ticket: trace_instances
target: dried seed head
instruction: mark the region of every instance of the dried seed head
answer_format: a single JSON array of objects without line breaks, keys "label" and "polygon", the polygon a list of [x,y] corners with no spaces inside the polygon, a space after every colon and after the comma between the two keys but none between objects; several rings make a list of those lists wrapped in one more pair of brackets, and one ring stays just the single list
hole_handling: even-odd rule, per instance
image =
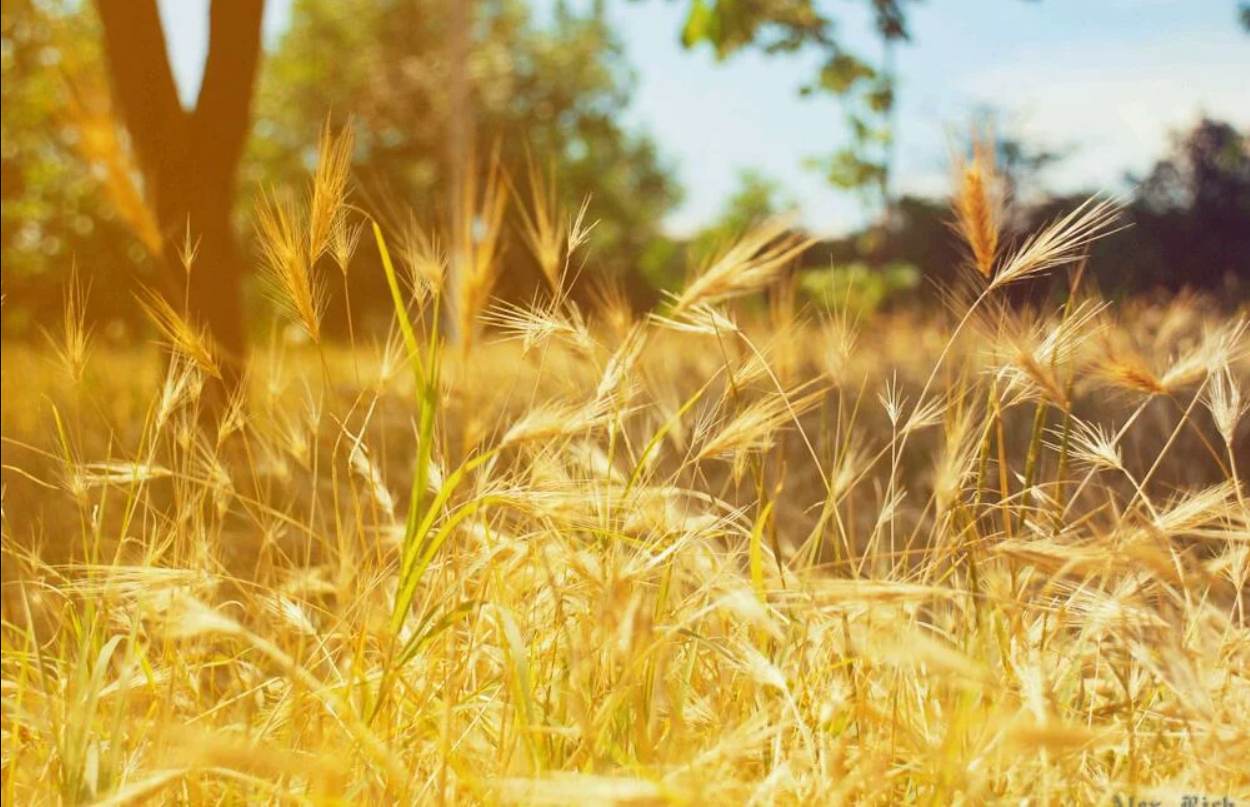
[{"label": "dried seed head", "polygon": [[1250,401],[1243,400],[1239,381],[1235,378],[1228,366],[1224,366],[1212,374],[1205,395],[1205,402],[1220,434],[1228,447],[1232,447],[1237,426],[1244,413],[1250,408]]},{"label": "dried seed head", "polygon": [[335,221],[340,219],[347,192],[351,161],[354,145],[353,133],[350,125],[344,126],[337,136],[333,135],[328,119],[320,136],[318,161],[313,178],[310,196],[308,230],[308,261],[313,264],[328,248]]},{"label": "dried seed head", "polygon": [[792,228],[792,216],[783,216],[769,219],[747,232],[711,262],[709,266],[697,276],[675,300],[673,310],[675,315],[702,304],[711,304],[758,291],[776,279],[784,267],[814,244],[814,239],[796,234]]},{"label": "dried seed head", "polygon": [[71,264],[71,273],[63,295],[63,321],[62,338],[58,341],[49,334],[48,338],[55,352],[72,380],[76,383],[80,381],[85,370],[92,337],[90,326],[86,323],[86,311],[90,288],[81,282],[76,262]]},{"label": "dried seed head", "polygon": [[196,326],[174,309],[164,297],[145,288],[136,295],[137,301],[164,339],[171,350],[189,359],[204,373],[218,379],[222,377],[210,336],[205,328]]},{"label": "dried seed head", "polygon": [[354,226],[349,224],[347,216],[341,212],[335,219],[332,227],[329,248],[331,256],[343,275],[347,275],[351,260],[357,248],[361,234],[364,228],[364,222],[360,221]]},{"label": "dried seed head", "polygon": [[953,202],[957,229],[970,251],[973,265],[980,275],[988,281],[992,276],[999,243],[1003,202],[1000,179],[996,169],[992,145],[979,137],[973,144],[971,160],[962,160],[958,166],[957,190]]},{"label": "dried seed head", "polygon": [[327,294],[321,278],[313,270],[314,253],[305,252],[304,240],[301,236],[302,212],[293,198],[288,195],[265,194],[258,211],[257,225],[264,268],[271,287],[273,297],[303,329],[315,343],[320,341],[321,320],[328,302]]},{"label": "dried seed head", "polygon": [[1073,418],[1069,437],[1071,454],[1074,458],[1091,466],[1112,469],[1123,469],[1123,461],[1120,448],[1115,438],[1100,424],[1087,423]]},{"label": "dried seed head", "polygon": [[1122,229],[1117,226],[1121,205],[1115,200],[1092,197],[1070,212],[1057,220],[1032,237],[1020,248],[1004,260],[990,284],[990,288],[995,288],[1032,277],[1077,259],[1092,242]]},{"label": "dried seed head", "polygon": [[190,277],[200,247],[201,237],[197,236],[192,242],[190,217],[188,216],[185,229],[183,242],[178,246],[178,257],[186,275]]}]

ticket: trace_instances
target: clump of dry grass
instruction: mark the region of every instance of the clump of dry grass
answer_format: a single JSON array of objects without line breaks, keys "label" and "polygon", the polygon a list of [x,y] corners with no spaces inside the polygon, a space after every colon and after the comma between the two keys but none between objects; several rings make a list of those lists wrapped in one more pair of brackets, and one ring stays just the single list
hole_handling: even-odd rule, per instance
[{"label": "clump of dry grass", "polygon": [[327,121],[319,142],[319,156],[306,203],[289,194],[269,192],[262,200],[257,212],[256,223],[263,269],[270,285],[272,297],[303,330],[314,343],[321,342],[321,323],[329,301],[325,280],[317,270],[317,261],[328,252],[341,270],[346,290],[348,268],[362,225],[351,225],[347,219],[346,200],[354,138],[349,124],[334,136]]},{"label": "clump of dry grass", "polygon": [[85,370],[92,340],[92,329],[86,321],[89,286],[82,284],[76,262],[72,267],[63,300],[62,327],[60,340],[47,333],[49,343],[66,370],[71,380],[77,383],[81,381]]},{"label": "clump of dry grass", "polygon": [[471,169],[465,172],[468,178],[463,184],[461,198],[452,201],[456,207],[448,250],[449,292],[447,301],[456,338],[464,351],[473,345],[479,326],[479,317],[488,306],[497,277],[502,230],[508,195],[497,150],[489,161],[484,180],[479,180],[477,171]]},{"label": "clump of dry grass", "polygon": [[[4,346],[3,796],[6,803],[262,802],[363,803],[1094,803],[1191,793],[1239,798],[1249,790],[1250,626],[1246,620],[1250,516],[1237,466],[1244,446],[1245,328],[1187,298],[1145,313],[1074,299],[1054,313],[1021,314],[996,302],[1000,286],[1067,266],[1112,220],[1112,207],[1092,201],[1005,256],[999,255],[983,165],[961,185],[958,218],[983,284],[953,325],[894,316],[860,324],[839,313],[809,321],[785,304],[775,305],[769,332],[730,302],[775,281],[805,242],[778,221],[748,233],[655,314],[634,316],[609,286],[586,314],[565,295],[567,260],[590,225],[532,209],[529,237],[553,293],[532,307],[489,302],[505,209],[500,177],[467,204],[476,225],[442,239],[414,226],[394,237],[411,286],[405,294],[381,228],[371,228],[395,303],[394,326],[377,344],[260,350],[248,381],[212,428],[201,412],[202,379],[217,369],[208,340],[160,297],[142,298],[174,356],[162,375],[138,370],[139,352],[88,343],[71,290],[62,357],[80,383],[37,371],[41,358]],[[326,251],[345,273],[359,235],[344,211],[348,146],[328,140],[308,207],[271,198],[259,219],[266,263],[299,323],[319,339],[317,257]],[[468,363],[439,336],[443,308],[466,341],[485,323],[511,339],[475,341]],[[130,370],[83,374],[95,362]]]},{"label": "clump of dry grass", "polygon": [[308,251],[302,234],[304,213],[295,199],[288,195],[271,194],[265,198],[259,210],[256,224],[260,239],[263,266],[270,284],[272,298],[286,309],[313,342],[320,342],[322,318],[328,301],[324,279],[315,271],[314,260]]},{"label": "clump of dry grass", "polygon": [[529,163],[530,200],[527,206],[515,190],[524,239],[552,293],[558,297],[565,293],[571,258],[578,248],[585,243],[594,224],[586,219],[590,199],[585,199],[576,214],[571,216],[557,202],[553,170],[544,175],[531,156]]},{"label": "clump of dry grass", "polygon": [[814,240],[794,232],[792,216],[780,216],[762,222],[741,236],[711,260],[673,301],[673,311],[679,313],[706,304],[714,304],[758,291],[778,279],[782,270],[811,246]]},{"label": "clump of dry grass", "polygon": [[[344,205],[346,200],[354,142],[354,136],[350,125],[344,126],[336,137],[327,121],[319,142],[319,158],[311,184],[308,220],[308,254],[310,262],[314,262],[335,244],[337,230],[337,254],[342,256],[346,247],[342,230],[345,223]],[[340,268],[347,262],[341,259]]]}]

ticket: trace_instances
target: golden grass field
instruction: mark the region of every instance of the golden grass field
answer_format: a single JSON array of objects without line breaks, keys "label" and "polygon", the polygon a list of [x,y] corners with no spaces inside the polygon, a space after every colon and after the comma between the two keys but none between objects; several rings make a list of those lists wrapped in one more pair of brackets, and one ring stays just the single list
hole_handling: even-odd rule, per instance
[{"label": "golden grass field", "polygon": [[[1106,804],[1136,799],[1250,798],[1250,511],[1245,492],[1246,320],[1197,299],[1106,305],[1080,284],[1083,248],[1116,223],[1114,206],[1096,201],[1010,248],[979,162],[964,166],[954,216],[970,250],[969,281],[926,317],[898,313],[865,319],[795,306],[784,269],[803,244],[780,222],[766,222],[693,274],[685,289],[652,313],[634,313],[609,289],[579,308],[563,288],[593,232],[585,219],[533,203],[521,227],[551,287],[532,307],[489,301],[505,191],[489,187],[474,200],[489,237],[424,238],[375,227],[343,201],[346,185],[328,158],[305,204],[275,201],[260,218],[264,261],[303,339],[257,345],[245,382],[227,402],[212,402],[220,360],[208,339],[160,297],[148,301],[165,349],[105,345],[82,324],[83,292],[71,290],[52,347],[6,345],[3,358],[3,795],[5,804],[73,803],[550,804]],[[396,315],[390,334],[336,346],[320,341],[322,253],[350,272],[356,252],[386,249]],[[1051,311],[1006,306],[1006,286],[1046,276],[1069,291]],[[768,309],[737,300],[769,289]]]}]

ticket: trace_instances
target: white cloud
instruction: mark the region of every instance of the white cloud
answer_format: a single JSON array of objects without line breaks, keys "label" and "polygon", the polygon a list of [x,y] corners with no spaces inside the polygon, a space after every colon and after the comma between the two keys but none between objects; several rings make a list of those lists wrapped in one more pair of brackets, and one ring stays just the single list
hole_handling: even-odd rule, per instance
[{"label": "white cloud", "polygon": [[1242,41],[1175,36],[1147,42],[1121,43],[1092,52],[1071,55],[1026,51],[1010,63],[972,76],[961,88],[969,100],[999,100],[1001,106],[1014,113],[1023,134],[1049,146],[1074,145],[1072,155],[1050,177],[1062,189],[1117,186],[1126,170],[1145,171],[1168,147],[1170,134],[1190,128],[1204,114],[1244,127],[1250,125],[1246,76],[1250,75],[1250,50]]}]

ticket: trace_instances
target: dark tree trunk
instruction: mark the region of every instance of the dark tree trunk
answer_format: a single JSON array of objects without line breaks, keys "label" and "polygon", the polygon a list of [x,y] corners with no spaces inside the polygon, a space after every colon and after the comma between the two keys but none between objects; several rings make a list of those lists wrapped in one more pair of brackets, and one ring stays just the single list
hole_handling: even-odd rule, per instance
[{"label": "dark tree trunk", "polygon": [[211,5],[209,47],[201,88],[194,111],[187,112],[180,104],[169,64],[156,0],[97,0],[114,94],[145,180],[145,192],[163,236],[162,288],[180,308],[187,288],[177,251],[188,229],[200,246],[190,277],[189,315],[207,326],[221,352],[229,388],[237,382],[246,345],[240,290],[246,264],[230,220],[237,170],[250,124],[250,107],[261,44],[260,35],[264,0],[214,0]]}]

